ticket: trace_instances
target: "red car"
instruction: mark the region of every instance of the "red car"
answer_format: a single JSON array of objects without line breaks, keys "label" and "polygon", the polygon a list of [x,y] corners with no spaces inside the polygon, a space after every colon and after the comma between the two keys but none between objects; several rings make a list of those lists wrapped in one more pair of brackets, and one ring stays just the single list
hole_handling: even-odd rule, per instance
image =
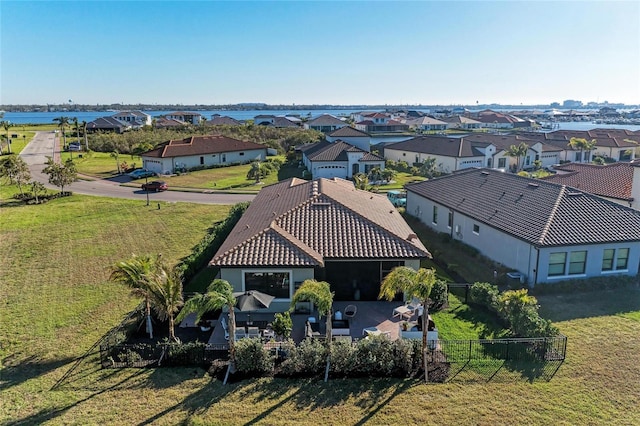
[{"label": "red car", "polygon": [[168,189],[168,188],[167,184],[163,181],[153,181],[145,184],[142,184],[142,189],[148,191],[164,191]]}]

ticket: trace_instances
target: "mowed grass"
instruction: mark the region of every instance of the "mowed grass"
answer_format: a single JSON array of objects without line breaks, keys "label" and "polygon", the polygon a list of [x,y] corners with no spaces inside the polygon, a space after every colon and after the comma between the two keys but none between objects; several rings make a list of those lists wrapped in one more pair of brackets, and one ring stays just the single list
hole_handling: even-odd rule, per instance
[{"label": "mowed grass", "polygon": [[[107,282],[109,265],[134,253],[161,253],[173,262],[186,254],[212,223],[226,215],[225,207],[179,204],[163,206],[161,210],[148,209],[135,202],[76,196],[39,206],[0,208],[0,325],[0,361],[0,424],[212,424],[229,425],[253,423],[276,425],[303,424],[556,424],[640,424],[640,345],[640,289],[586,293],[582,296],[539,296],[543,315],[554,320],[568,339],[568,359],[550,382],[520,380],[488,383],[426,385],[417,380],[377,379],[331,380],[327,383],[317,380],[255,379],[225,386],[197,368],[99,370],[95,350],[56,390],[49,390],[81,355],[138,302],[128,297],[128,291]],[[452,303],[453,310],[470,325],[472,321]]]}]

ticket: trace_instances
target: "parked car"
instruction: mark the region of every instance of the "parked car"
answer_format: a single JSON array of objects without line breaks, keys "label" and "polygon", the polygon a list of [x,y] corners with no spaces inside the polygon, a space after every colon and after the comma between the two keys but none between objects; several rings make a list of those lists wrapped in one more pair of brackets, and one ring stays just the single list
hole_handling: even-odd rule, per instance
[{"label": "parked car", "polygon": [[129,176],[133,178],[134,179],[138,179],[142,178],[155,176],[156,174],[155,172],[149,171],[145,169],[137,169],[127,174]]},{"label": "parked car", "polygon": [[166,182],[162,181],[154,181],[143,184],[141,187],[143,190],[150,191],[164,191],[168,189]]},{"label": "parked car", "polygon": [[406,207],[406,201],[407,203],[406,195],[407,197],[406,192],[394,190],[392,190],[387,192],[387,197],[395,207]]},{"label": "parked car", "polygon": [[71,142],[68,146],[68,151],[82,151],[82,145],[79,143],[75,142]]}]

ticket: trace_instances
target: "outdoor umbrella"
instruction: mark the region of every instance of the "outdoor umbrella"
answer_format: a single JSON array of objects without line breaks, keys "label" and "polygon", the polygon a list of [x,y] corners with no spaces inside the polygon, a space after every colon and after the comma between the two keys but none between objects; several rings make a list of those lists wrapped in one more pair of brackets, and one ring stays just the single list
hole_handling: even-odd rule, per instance
[{"label": "outdoor umbrella", "polygon": [[275,297],[271,295],[266,294],[256,290],[249,290],[249,291],[233,293],[234,297],[236,297],[236,307],[241,311],[251,311],[270,307],[270,304]]}]

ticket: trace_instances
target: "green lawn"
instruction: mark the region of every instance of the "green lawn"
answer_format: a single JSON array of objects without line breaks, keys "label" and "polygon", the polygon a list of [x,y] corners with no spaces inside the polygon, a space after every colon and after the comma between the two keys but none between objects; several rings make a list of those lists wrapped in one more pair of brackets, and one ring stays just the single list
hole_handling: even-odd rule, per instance
[{"label": "green lawn", "polygon": [[459,298],[453,294],[449,294],[449,307],[441,311],[431,315],[439,331],[438,337],[443,340],[465,340],[488,339],[501,338],[508,337],[508,330],[504,329],[497,321],[495,315],[476,307],[471,307],[461,302]]},{"label": "green lawn", "polygon": [[[304,424],[485,424],[602,424],[621,425],[640,424],[640,358],[640,292],[638,288],[570,296],[539,296],[543,316],[553,319],[568,339],[568,359],[550,382],[521,380],[425,385],[418,380],[379,379],[333,380],[325,383],[320,380],[259,379],[223,386],[198,368],[99,370],[94,352],[57,390],[50,390],[79,357],[137,303],[126,290],[107,282],[109,265],[134,253],[161,253],[173,262],[186,255],[212,223],[226,216],[227,207],[167,203],[159,211],[133,201],[74,196],[41,206],[0,207],[0,317],[0,424],[238,424],[257,423],[273,425]],[[450,315],[462,324],[452,336],[490,335],[492,331],[474,326],[476,314],[452,300]]]},{"label": "green lawn", "polygon": [[[118,162],[110,156],[110,153],[94,152],[89,155],[83,152],[61,152],[61,159],[63,162],[72,157],[79,173],[100,178],[109,178],[117,175],[117,171],[118,163],[126,163],[128,167],[136,167],[140,168],[142,165],[141,157],[124,154],[119,155]],[[75,137],[72,141],[76,141]],[[82,154],[82,158],[78,157]]]}]

